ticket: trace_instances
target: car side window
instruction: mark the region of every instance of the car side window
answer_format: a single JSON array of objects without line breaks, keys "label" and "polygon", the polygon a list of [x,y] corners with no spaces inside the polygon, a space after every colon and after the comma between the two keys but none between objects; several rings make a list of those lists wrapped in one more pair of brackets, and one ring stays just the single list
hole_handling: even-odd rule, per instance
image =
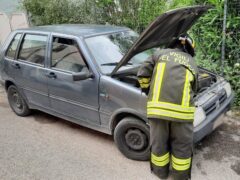
[{"label": "car side window", "polygon": [[15,57],[16,52],[17,48],[18,45],[22,34],[19,34],[19,33],[15,35],[10,44],[6,52],[6,57],[11,58],[9,59],[14,59]]},{"label": "car side window", "polygon": [[75,40],[65,38],[57,37],[53,37],[52,49],[51,64],[52,68],[68,71],[73,72],[88,72],[88,68],[81,54],[80,53],[77,43]]},{"label": "car side window", "polygon": [[46,35],[42,35],[26,34],[22,42],[20,49],[19,56],[18,58],[21,60],[42,65],[44,65],[45,56],[47,41],[47,37]]}]

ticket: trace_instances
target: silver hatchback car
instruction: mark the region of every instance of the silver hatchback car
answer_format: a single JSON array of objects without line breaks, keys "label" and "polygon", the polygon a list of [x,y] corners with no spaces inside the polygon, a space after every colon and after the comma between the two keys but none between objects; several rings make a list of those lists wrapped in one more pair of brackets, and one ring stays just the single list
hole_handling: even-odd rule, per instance
[{"label": "silver hatchback car", "polygon": [[[128,158],[138,160],[147,160],[149,156],[149,128],[146,113],[146,106],[147,96],[140,90],[136,75],[139,67],[157,48],[166,46],[175,38],[188,31],[196,20],[208,10],[206,6],[196,6],[168,12],[158,17],[140,36],[129,28],[99,25],[60,25],[36,27],[13,31],[1,49],[0,62],[0,79],[7,92],[10,106],[15,113],[20,116],[29,115],[32,109],[40,110],[78,124],[109,134],[114,135],[114,139],[120,151]],[[198,93],[195,98],[196,111],[194,123],[194,141],[197,142],[210,133],[221,123],[221,117],[230,107],[233,96],[230,85],[224,78],[200,67],[200,72]]]}]

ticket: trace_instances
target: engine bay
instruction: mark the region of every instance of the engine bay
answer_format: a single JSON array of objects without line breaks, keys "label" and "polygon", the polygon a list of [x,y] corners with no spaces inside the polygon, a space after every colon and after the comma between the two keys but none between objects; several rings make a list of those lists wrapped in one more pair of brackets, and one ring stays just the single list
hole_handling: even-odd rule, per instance
[{"label": "engine bay", "polygon": [[[217,82],[217,75],[216,75],[209,71],[205,69],[201,68],[199,68],[198,85],[198,93],[200,93],[204,91],[209,87],[210,87],[215,83]],[[137,73],[138,68],[134,68],[130,70],[132,71],[127,70],[129,71],[122,72],[117,75],[116,78],[117,79],[130,85],[135,87],[140,88],[140,86],[138,82]]]},{"label": "engine bay", "polygon": [[216,75],[214,75],[206,70],[204,69],[199,69],[198,84],[198,93],[200,93],[207,89],[207,88],[212,86],[213,84],[217,82],[217,78]]}]

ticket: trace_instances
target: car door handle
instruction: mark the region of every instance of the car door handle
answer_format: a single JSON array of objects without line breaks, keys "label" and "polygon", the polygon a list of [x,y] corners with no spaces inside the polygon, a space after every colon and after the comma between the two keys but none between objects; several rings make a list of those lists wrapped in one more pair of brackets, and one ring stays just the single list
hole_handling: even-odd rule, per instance
[{"label": "car door handle", "polygon": [[13,63],[11,64],[13,68],[14,67],[16,69],[20,69],[20,65],[17,63]]},{"label": "car door handle", "polygon": [[49,72],[51,73],[46,73],[46,77],[53,79],[56,79],[57,77],[55,73],[53,72]]}]

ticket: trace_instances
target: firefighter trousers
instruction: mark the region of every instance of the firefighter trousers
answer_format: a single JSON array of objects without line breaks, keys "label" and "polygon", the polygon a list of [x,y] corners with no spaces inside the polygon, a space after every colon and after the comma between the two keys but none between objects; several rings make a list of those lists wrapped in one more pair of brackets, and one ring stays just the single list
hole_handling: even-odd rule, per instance
[{"label": "firefighter trousers", "polygon": [[151,171],[160,178],[163,179],[167,178],[169,173],[169,167],[171,163],[172,169],[174,180],[183,180],[191,178],[191,165],[193,150],[193,122],[176,122],[158,119],[149,119],[150,129],[150,134],[151,156],[151,161],[150,163],[151,167]]}]

